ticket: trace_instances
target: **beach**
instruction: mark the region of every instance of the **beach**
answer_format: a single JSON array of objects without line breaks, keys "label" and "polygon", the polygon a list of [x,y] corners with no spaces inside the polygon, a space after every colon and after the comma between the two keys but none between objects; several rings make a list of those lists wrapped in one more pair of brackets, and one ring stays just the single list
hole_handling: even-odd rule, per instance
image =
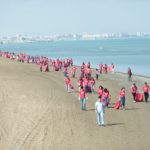
[{"label": "beach", "polygon": [[[33,64],[21,63],[0,57],[0,150],[98,150],[102,149],[111,150],[149,150],[150,144],[150,114],[150,102],[133,103],[132,96],[130,92],[130,88],[133,83],[136,83],[141,92],[145,81],[150,85],[150,78],[142,77],[132,75],[133,82],[128,82],[127,75],[122,73],[106,74],[100,75],[99,79],[96,83],[96,90],[100,84],[108,88],[111,94],[111,101],[110,108],[106,109],[105,116],[105,122],[106,126],[104,128],[97,125],[94,107],[95,103],[97,100],[97,94],[88,94],[87,107],[87,111],[81,111],[80,104],[78,98],[77,78],[70,78],[76,88],[71,93],[67,93],[65,90],[63,73],[61,71],[57,72],[50,70],[50,72],[40,72],[39,66]],[[123,85],[126,89],[126,110],[116,110],[113,108],[115,103],[118,99],[119,91]]]}]

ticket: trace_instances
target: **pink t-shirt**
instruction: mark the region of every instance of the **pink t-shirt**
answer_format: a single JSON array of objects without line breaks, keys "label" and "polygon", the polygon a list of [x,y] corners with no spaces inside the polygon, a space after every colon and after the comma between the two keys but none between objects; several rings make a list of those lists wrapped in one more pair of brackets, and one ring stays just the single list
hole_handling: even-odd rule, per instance
[{"label": "pink t-shirt", "polygon": [[143,92],[147,92],[145,93],[149,92],[149,86],[147,85],[146,84],[143,88]]},{"label": "pink t-shirt", "polygon": [[125,91],[122,91],[119,93],[120,97],[125,97]]},{"label": "pink t-shirt", "polygon": [[69,84],[70,80],[69,78],[66,78],[65,81],[66,84]]},{"label": "pink t-shirt", "polygon": [[137,87],[136,86],[132,86],[131,88],[131,92],[134,93],[138,92],[137,91]]},{"label": "pink t-shirt", "polygon": [[98,90],[98,95],[101,96],[103,95],[103,90],[101,89]]},{"label": "pink t-shirt", "polygon": [[81,98],[85,98],[85,90],[81,89],[79,93],[79,97]]}]

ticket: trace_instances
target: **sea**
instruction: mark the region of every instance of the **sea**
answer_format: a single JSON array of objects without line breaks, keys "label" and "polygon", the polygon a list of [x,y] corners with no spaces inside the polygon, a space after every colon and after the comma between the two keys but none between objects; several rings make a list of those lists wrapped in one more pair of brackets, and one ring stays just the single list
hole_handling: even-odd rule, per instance
[{"label": "sea", "polygon": [[0,44],[0,50],[18,53],[23,53],[35,56],[43,56],[48,57],[54,59],[58,58],[62,59],[67,58],[73,58],[74,64],[75,65],[79,65],[83,62],[87,63],[90,62],[92,68],[98,68],[99,64],[101,63],[111,65],[113,62],[115,65],[115,70],[116,72],[120,72],[127,73],[128,67],[130,67],[133,73],[134,74],[143,76],[150,77],[150,38],[127,38],[125,39],[112,39],[90,40],[81,40],[65,41],[35,42],[18,43]]}]

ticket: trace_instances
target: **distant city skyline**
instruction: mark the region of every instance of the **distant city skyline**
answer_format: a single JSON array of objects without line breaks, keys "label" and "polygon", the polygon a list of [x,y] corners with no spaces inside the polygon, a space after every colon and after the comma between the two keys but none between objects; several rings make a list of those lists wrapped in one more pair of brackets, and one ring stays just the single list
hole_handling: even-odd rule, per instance
[{"label": "distant city skyline", "polygon": [[0,0],[0,16],[1,20],[0,27],[0,36],[9,36],[18,34],[31,35],[43,35],[66,34],[79,34],[94,33],[92,34],[101,33],[108,33],[129,32],[133,33],[138,32],[150,32],[150,22],[149,18],[150,10],[150,0],[6,0],[4,1]]}]

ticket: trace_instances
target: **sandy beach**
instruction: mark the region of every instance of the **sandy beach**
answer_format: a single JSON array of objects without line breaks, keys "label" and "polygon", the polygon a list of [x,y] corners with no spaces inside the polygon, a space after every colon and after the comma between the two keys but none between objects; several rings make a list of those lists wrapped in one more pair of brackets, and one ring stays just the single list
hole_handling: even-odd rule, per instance
[{"label": "sandy beach", "polygon": [[[62,72],[57,72],[53,71],[40,73],[38,65],[32,64],[20,63],[4,58],[0,57],[0,150],[102,150],[149,150],[150,148],[150,102],[133,103],[132,96],[130,92],[130,87],[134,81],[137,85],[140,92],[145,81],[150,85],[150,79],[138,76],[133,76],[133,82],[128,82],[127,75],[119,73],[101,75],[98,82],[96,82],[96,89],[100,85],[107,87],[110,91],[112,99],[111,100],[110,108],[106,109],[105,118],[106,127],[98,127],[96,120],[96,115],[94,109],[95,102],[97,101],[97,94],[88,94],[87,111],[82,111],[80,108],[80,104],[78,99],[77,84],[77,78],[71,79],[75,86],[75,90],[70,93],[66,93],[64,85],[64,77]],[[126,110],[114,110],[113,106],[118,99],[118,95],[119,91],[122,86],[126,86]]]}]

